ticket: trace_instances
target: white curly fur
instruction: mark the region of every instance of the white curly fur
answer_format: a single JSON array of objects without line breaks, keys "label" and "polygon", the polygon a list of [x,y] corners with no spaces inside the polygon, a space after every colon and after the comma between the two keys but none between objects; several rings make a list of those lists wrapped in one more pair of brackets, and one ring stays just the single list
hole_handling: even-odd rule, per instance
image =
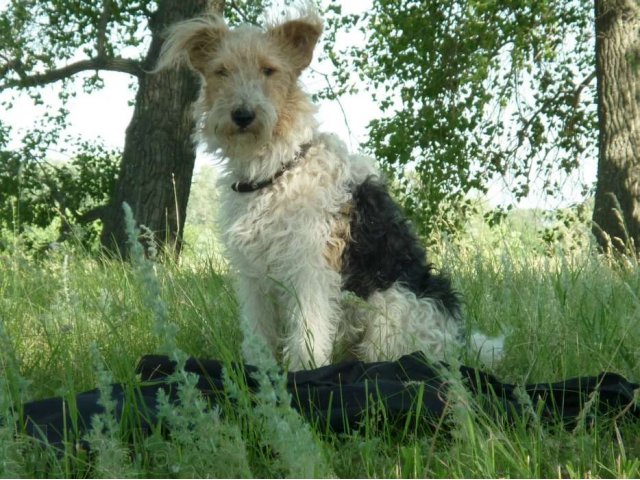
[{"label": "white curly fur", "polygon": [[[279,359],[294,369],[328,364],[337,354],[336,345],[346,345],[346,349],[366,361],[389,359],[417,350],[423,350],[435,358],[443,359],[450,347],[456,347],[457,321],[446,316],[433,300],[418,298],[402,286],[395,285],[364,300],[355,301],[341,290],[342,276],[327,259],[326,252],[336,225],[351,198],[350,187],[379,172],[370,158],[349,154],[344,144],[334,136],[320,133],[314,116],[315,108],[299,86],[298,75],[308,65],[322,26],[321,20],[312,12],[306,11],[302,17],[270,25],[265,31],[248,25],[230,31],[217,16],[187,21],[173,27],[163,49],[160,67],[187,61],[202,77],[202,90],[195,109],[200,139],[213,151],[225,158],[225,170],[220,180],[219,224],[230,263],[237,276],[237,290],[242,313],[262,336]],[[250,193],[238,193],[229,187],[236,181],[258,182],[269,179],[290,162],[295,163],[270,186]],[[248,127],[241,129],[233,119],[233,110],[244,108],[255,113],[255,118]],[[311,146],[302,158],[295,158],[301,146],[310,141]]]}]

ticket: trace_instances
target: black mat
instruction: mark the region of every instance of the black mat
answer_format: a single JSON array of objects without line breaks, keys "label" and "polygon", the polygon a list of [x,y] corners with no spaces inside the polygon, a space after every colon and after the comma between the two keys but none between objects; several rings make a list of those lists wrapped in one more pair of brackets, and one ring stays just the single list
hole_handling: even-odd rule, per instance
[{"label": "black mat", "polygon": [[[336,364],[312,370],[288,373],[287,387],[292,396],[292,406],[319,429],[338,433],[357,430],[373,405],[383,412],[382,419],[388,424],[402,424],[408,419],[426,427],[440,420],[446,412],[448,380],[440,373],[444,367],[431,365],[417,352],[393,362],[365,363],[355,361]],[[504,417],[508,421],[525,418],[532,405],[543,422],[559,422],[568,427],[573,424],[587,401],[591,400],[589,415],[623,415],[638,419],[640,410],[634,401],[634,390],[640,386],[614,373],[603,373],[597,376],[575,378],[555,383],[529,384],[518,390],[514,385],[503,383],[493,376],[473,368],[460,367],[460,375],[468,391],[487,414]],[[22,426],[28,434],[57,446],[72,438],[81,439],[90,427],[92,415],[104,411],[99,404],[100,393],[97,389],[75,395],[72,399],[54,398],[31,402],[22,406]],[[136,423],[139,431],[145,432],[157,425],[157,391],[164,390],[172,401],[177,402],[177,387],[166,378],[174,372],[175,364],[165,356],[149,355],[142,358],[137,367],[143,382],[134,386],[113,384],[111,394],[117,405],[116,410],[119,420]],[[184,370],[198,375],[198,388],[213,405],[227,400],[223,380],[223,363],[213,360],[189,359]],[[255,368],[237,366],[231,367],[245,377],[248,386],[253,392],[259,387],[251,375]],[[68,403],[75,403],[76,416],[72,416]]]}]

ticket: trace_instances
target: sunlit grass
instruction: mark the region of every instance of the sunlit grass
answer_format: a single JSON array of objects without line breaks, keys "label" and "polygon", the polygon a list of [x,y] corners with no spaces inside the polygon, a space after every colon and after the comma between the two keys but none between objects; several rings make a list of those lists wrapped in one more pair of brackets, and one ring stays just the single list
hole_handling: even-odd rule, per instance
[{"label": "sunlit grass", "polygon": [[[370,423],[357,432],[339,437],[319,431],[274,439],[273,426],[280,420],[292,427],[297,420],[281,405],[264,403],[257,411],[246,398],[207,413],[199,403],[187,376],[183,378],[185,409],[163,411],[166,423],[172,426],[173,438],[154,432],[146,438],[133,434],[114,437],[109,429],[90,439],[92,445],[104,445],[104,454],[90,457],[71,448],[61,456],[47,447],[34,446],[7,425],[0,429],[0,473],[5,476],[224,476],[336,475],[342,477],[637,477],[640,473],[640,425],[604,419],[591,428],[563,429],[531,422],[508,425],[477,410],[454,376],[451,416],[440,426],[399,431]],[[35,261],[18,243],[0,254],[0,367],[0,409],[53,395],[71,396],[109,381],[135,384],[134,367],[141,356],[168,348],[158,321],[159,315],[175,334],[170,348],[187,355],[233,361],[242,359],[242,333],[226,266],[214,239],[208,248],[197,242],[187,245],[180,263],[146,263],[146,273],[128,264],[91,256],[66,245]],[[632,379],[640,378],[640,271],[635,263],[604,259],[588,248],[573,251],[559,248],[548,256],[548,244],[532,250],[534,240],[500,230],[456,241],[440,240],[432,250],[432,261],[447,268],[464,299],[465,316],[471,328],[507,336],[505,359],[492,370],[500,379],[513,383],[553,381],[610,370]],[[277,453],[290,438],[298,438],[296,457],[315,464],[292,469],[292,459]],[[245,385],[236,382],[236,396],[247,395]],[[478,366],[474,358],[462,358],[467,365]],[[192,238],[209,239],[202,231]]]}]

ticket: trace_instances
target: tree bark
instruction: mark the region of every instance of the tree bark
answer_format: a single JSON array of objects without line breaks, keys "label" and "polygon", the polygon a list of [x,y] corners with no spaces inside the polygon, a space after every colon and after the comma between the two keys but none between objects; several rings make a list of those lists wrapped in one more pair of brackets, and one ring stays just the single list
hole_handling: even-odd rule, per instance
[{"label": "tree bark", "polygon": [[[116,185],[109,205],[103,218],[102,244],[109,251],[127,257],[127,235],[124,228],[123,202],[127,202],[132,209],[136,222],[152,230],[157,244],[177,255],[181,250],[187,203],[189,196],[195,159],[195,147],[192,140],[194,124],[191,107],[199,91],[198,80],[187,68],[165,72],[140,75],[133,116],[126,132],[122,161]],[[150,21],[151,43],[143,65],[145,71],[149,71],[155,66],[163,39],[164,30],[172,23],[198,15],[207,7],[207,0],[161,0]]]},{"label": "tree bark", "polygon": [[619,252],[628,252],[631,245],[635,252],[640,252],[640,3],[636,0],[595,0],[596,58],[597,95],[599,130],[599,152],[597,180],[593,218],[593,231],[602,249],[609,252],[612,247]]}]

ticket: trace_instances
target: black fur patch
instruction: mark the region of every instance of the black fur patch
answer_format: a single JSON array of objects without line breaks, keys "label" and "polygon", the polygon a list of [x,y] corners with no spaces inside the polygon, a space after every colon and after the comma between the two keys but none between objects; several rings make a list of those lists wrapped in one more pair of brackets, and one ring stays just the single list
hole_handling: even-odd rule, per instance
[{"label": "black fur patch", "polygon": [[388,289],[393,283],[398,282],[420,297],[440,300],[443,306],[457,317],[460,308],[458,296],[452,289],[450,281],[446,276],[435,273],[431,264],[427,263],[425,250],[420,243],[410,224],[390,195],[383,184],[371,176],[361,184],[356,186],[353,192],[353,208],[350,223],[351,240],[343,252],[343,288],[365,299],[376,291]]}]

